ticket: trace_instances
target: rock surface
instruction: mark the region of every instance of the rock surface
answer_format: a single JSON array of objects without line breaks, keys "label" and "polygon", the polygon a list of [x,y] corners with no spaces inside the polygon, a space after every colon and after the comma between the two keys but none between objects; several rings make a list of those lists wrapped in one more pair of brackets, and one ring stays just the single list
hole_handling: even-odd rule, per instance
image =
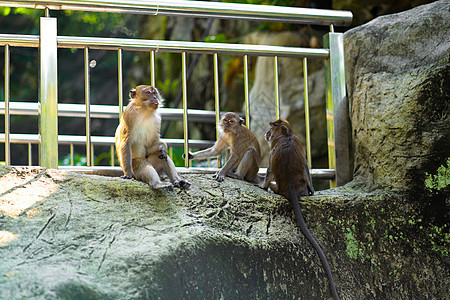
[{"label": "rock surface", "polygon": [[351,115],[355,156],[355,182],[368,189],[381,188],[396,190],[414,190],[422,188],[425,172],[431,172],[444,163],[450,155],[450,24],[450,1],[437,1],[402,13],[380,17],[366,24],[346,32],[344,38],[345,43],[346,75],[349,99],[352,106]]},{"label": "rock surface", "polygon": [[[327,281],[318,256],[296,226],[289,202],[285,199],[247,183],[231,179],[218,184],[210,175],[182,174],[193,183],[191,190],[153,191],[144,183],[116,178],[33,168],[0,167],[0,299],[326,299],[330,297]],[[341,299],[401,299],[408,295],[413,299],[445,299],[449,283],[448,248],[442,244],[443,224],[424,212],[438,211],[425,201],[412,204],[407,197],[381,191],[365,194],[346,188],[340,188],[302,199],[301,203],[307,223],[329,259]]]}]

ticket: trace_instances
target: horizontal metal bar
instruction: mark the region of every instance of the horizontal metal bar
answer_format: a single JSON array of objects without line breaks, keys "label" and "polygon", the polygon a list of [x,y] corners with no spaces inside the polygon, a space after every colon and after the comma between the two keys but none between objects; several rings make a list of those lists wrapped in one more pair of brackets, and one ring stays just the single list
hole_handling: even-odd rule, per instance
[{"label": "horizontal metal bar", "polygon": [[41,9],[48,8],[52,10],[74,10],[117,13],[159,15],[176,16],[233,19],[257,21],[328,25],[332,24],[337,25],[350,25],[353,17],[350,11],[329,10],[308,8],[245,4],[216,2],[210,1],[174,1],[142,0],[138,1],[120,0],[110,1],[112,0],[62,0],[58,1],[40,0],[35,1],[25,0],[20,1],[2,1],[0,6],[17,7],[23,7]]},{"label": "horizontal metal bar", "polygon": [[[59,166],[58,168],[65,171],[70,171],[81,172],[86,174],[108,176],[118,177],[124,174],[120,167],[114,167],[98,166],[94,167],[74,166]],[[206,174],[214,174],[220,169],[216,168],[190,167],[191,168],[177,167],[177,172],[184,174],[197,174],[201,173]],[[335,175],[335,170],[331,169],[313,169],[309,171],[311,172],[312,179],[323,180],[332,180]],[[263,175],[266,174],[266,168],[259,168],[259,174]]]},{"label": "horizontal metal bar", "polygon": [[[58,144],[68,145],[72,144],[77,145],[86,145],[86,136],[70,135],[58,135]],[[37,144],[39,143],[39,139],[37,134],[10,134],[10,139],[11,143],[28,143]],[[91,140],[92,144],[99,145],[114,145],[115,141],[115,137],[99,136],[91,136]],[[211,147],[216,141],[197,140],[189,140],[189,144],[192,148],[201,149]],[[184,139],[160,139],[165,142],[169,147],[180,147],[180,148],[184,146]],[[5,143],[5,134],[0,132],[0,143]]]},{"label": "horizontal metal bar", "polygon": [[[329,49],[307,48],[278,46],[264,45],[236,44],[174,41],[154,40],[132,39],[89,37],[63,36],[58,36],[57,40],[59,48],[77,48],[81,49],[87,47],[92,49],[116,50],[120,49],[134,51],[153,51],[182,53],[183,52],[208,54],[237,55],[270,56],[289,57],[297,57],[320,58],[325,59],[329,57]],[[5,45],[25,47],[39,47],[39,40],[37,36],[27,35],[0,34],[0,45]]]},{"label": "horizontal metal bar", "polygon": [[[118,118],[119,112],[119,106],[101,105],[90,105],[90,118]],[[34,102],[10,102],[10,115],[37,115],[38,111],[38,103]],[[85,112],[86,106],[83,104],[68,104],[60,103],[58,106],[58,116],[67,117],[85,117]],[[194,122],[202,122],[215,123],[215,112],[211,111],[192,109],[188,110],[189,121]],[[171,108],[159,108],[163,120],[183,120],[183,109]],[[5,103],[0,101],[0,114],[5,114]]]}]

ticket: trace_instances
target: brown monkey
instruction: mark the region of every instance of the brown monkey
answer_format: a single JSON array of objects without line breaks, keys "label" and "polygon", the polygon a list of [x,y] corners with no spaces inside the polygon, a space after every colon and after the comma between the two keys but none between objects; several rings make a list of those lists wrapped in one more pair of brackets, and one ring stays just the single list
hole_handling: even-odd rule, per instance
[{"label": "brown monkey", "polygon": [[[284,196],[291,201],[298,224],[303,233],[318,253],[328,277],[332,295],[335,299],[339,299],[328,262],[321,248],[316,241],[309,230],[302,215],[299,203],[299,197],[304,196],[313,195],[314,193],[310,172],[305,156],[305,152],[298,138],[294,135],[288,122],[282,119],[270,123],[270,129],[266,132],[265,137],[269,143],[271,150],[269,156],[269,162],[265,179],[262,188],[267,190],[268,186],[276,193]],[[274,178],[275,183],[271,182]]]},{"label": "brown monkey", "polygon": [[[154,189],[171,188],[174,186],[184,188],[189,188],[191,183],[180,178],[176,171],[174,163],[167,154],[167,147],[165,143],[160,140],[160,132],[161,118],[157,108],[162,105],[162,99],[157,89],[151,86],[141,85],[130,91],[130,102],[124,111],[119,124],[116,130],[115,139],[116,149],[121,168],[123,169],[124,175],[122,178],[129,179],[134,178],[147,183]],[[161,182],[159,175],[164,173],[167,174],[171,182]]]},{"label": "brown monkey", "polygon": [[189,153],[189,159],[203,159],[218,156],[225,150],[230,149],[230,156],[225,164],[213,177],[220,182],[224,180],[225,176],[257,183],[261,182],[258,175],[260,158],[260,146],[254,134],[243,124],[243,120],[238,114],[230,112],[223,115],[218,125],[219,131],[219,137],[213,147],[194,153]]}]

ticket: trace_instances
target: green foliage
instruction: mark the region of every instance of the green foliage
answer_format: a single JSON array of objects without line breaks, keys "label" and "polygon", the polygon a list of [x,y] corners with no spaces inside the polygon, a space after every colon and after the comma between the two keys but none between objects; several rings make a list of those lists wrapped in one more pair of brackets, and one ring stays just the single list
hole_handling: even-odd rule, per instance
[{"label": "green foliage", "polygon": [[431,227],[431,231],[428,235],[430,239],[430,242],[432,246],[431,249],[436,252],[440,253],[441,255],[446,257],[449,256],[450,246],[450,235],[449,228],[448,224],[443,224],[445,225],[441,227],[437,226],[433,226]]},{"label": "green foliage", "polygon": [[11,12],[11,8],[9,7],[0,7],[0,14],[4,16],[6,16],[10,14]]},{"label": "green foliage", "polygon": [[180,83],[180,79],[169,80],[171,79],[166,78],[165,80],[157,79],[156,84],[159,90],[162,94],[162,95],[174,97],[178,92]]},{"label": "green foliage", "polygon": [[[94,165],[97,166],[104,165],[108,165],[109,167],[111,160],[111,153],[109,152],[104,152],[94,156]],[[87,166],[87,159],[85,155],[74,153],[73,160],[74,160],[73,165],[76,166]],[[69,166],[71,165],[71,161],[70,154],[69,154],[60,159],[59,161],[59,165],[62,166]],[[115,165],[118,166],[119,164],[117,159],[115,156]]]},{"label": "green foliage", "polygon": [[441,165],[437,170],[437,174],[434,175],[432,174],[425,173],[427,177],[425,181],[425,185],[430,192],[434,192],[436,193],[442,189],[446,188],[450,183],[450,157],[448,158],[447,159],[447,166]]},{"label": "green foliage", "polygon": [[[346,252],[349,257],[353,259],[356,259],[361,249],[359,249],[358,244],[358,242],[352,233],[353,232],[349,229],[351,228],[347,228],[347,232],[345,236],[346,236],[347,242]],[[354,230],[354,226],[353,224],[353,228]]]},{"label": "green foliage", "polygon": [[[86,166],[87,164],[87,160],[86,156],[78,154],[74,154],[73,157],[74,162],[73,163],[74,166]],[[61,166],[70,166],[71,164],[71,159],[70,154],[69,154],[60,159],[58,164]]]},{"label": "green foliage", "polygon": [[227,42],[227,38],[226,34],[222,33],[212,36],[208,36],[205,38],[205,42],[207,42],[222,43]]},{"label": "green foliage", "polygon": [[184,149],[182,148],[173,148],[172,151],[173,151],[171,157],[176,167],[181,167],[185,166],[185,162],[183,158],[182,159],[183,152],[184,154]]}]

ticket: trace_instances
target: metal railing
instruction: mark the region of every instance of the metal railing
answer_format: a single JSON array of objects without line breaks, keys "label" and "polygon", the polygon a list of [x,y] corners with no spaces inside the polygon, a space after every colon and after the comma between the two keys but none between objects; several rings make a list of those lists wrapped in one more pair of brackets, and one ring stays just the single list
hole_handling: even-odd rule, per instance
[{"label": "metal railing", "polygon": [[[211,145],[212,141],[196,141],[188,138],[188,121],[198,121],[215,122],[219,119],[218,66],[217,55],[239,55],[244,57],[245,109],[247,125],[250,121],[248,91],[248,55],[273,57],[274,65],[276,119],[280,114],[280,101],[278,87],[278,57],[302,58],[305,87],[305,112],[308,161],[311,166],[307,77],[307,59],[323,59],[326,65],[327,101],[327,121],[329,164],[329,169],[312,169],[312,175],[316,178],[333,180],[332,185],[341,185],[349,180],[348,141],[346,134],[348,124],[341,123],[342,117],[337,118],[337,114],[345,114],[346,101],[343,52],[343,34],[333,32],[334,25],[349,25],[352,19],[351,12],[317,9],[207,2],[203,1],[127,1],[91,0],[31,1],[0,1],[0,6],[45,9],[46,15],[40,19],[40,32],[38,36],[28,35],[0,34],[0,45],[5,46],[5,102],[0,104],[0,112],[5,113],[5,133],[0,136],[0,142],[5,142],[5,163],[10,164],[10,143],[39,143],[39,162],[41,166],[58,169],[58,143],[71,145],[80,143],[86,145],[88,166],[92,166],[92,144],[105,144],[111,146],[111,156],[113,156],[114,137],[90,137],[90,121],[91,117],[114,118],[120,117],[123,111],[122,51],[146,51],[150,52],[151,84],[155,85],[155,52],[175,52],[181,54],[182,70],[183,109],[161,109],[163,119],[183,119],[183,140],[164,140],[171,146],[183,146],[186,154],[190,146],[202,148]],[[325,49],[274,46],[152,40],[131,39],[57,36],[56,25],[56,18],[49,17],[50,10],[73,10],[160,15],[216,18],[328,25],[331,32],[324,36]],[[39,97],[39,105],[25,105],[10,101],[10,47],[38,47],[40,60]],[[118,63],[118,106],[90,105],[89,49],[100,49],[117,51]],[[186,70],[186,53],[199,53],[213,55],[214,67],[215,111],[188,110]],[[85,104],[58,104],[57,95],[57,48],[78,48],[84,50],[85,73]],[[10,133],[10,114],[39,114],[40,130],[38,135],[19,135]],[[58,136],[57,124],[58,116],[74,116],[86,118],[86,137],[69,136]],[[187,159],[184,166],[188,167]]]}]

